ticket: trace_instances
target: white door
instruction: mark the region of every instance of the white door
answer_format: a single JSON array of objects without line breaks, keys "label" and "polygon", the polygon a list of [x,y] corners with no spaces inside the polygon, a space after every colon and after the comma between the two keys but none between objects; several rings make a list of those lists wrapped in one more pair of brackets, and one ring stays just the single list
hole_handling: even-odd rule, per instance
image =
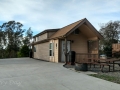
[{"label": "white door", "polygon": [[[65,62],[65,41],[62,41],[61,46],[61,62]],[[67,41],[67,54],[70,50],[70,41]],[[69,57],[68,58],[69,60]]]}]

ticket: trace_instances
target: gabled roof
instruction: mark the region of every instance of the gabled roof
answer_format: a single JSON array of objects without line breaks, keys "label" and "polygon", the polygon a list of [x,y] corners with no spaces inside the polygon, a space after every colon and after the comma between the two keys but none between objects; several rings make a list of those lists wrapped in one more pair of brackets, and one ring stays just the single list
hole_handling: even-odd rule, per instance
[{"label": "gabled roof", "polygon": [[93,26],[86,18],[82,19],[78,21],[64,27],[59,30],[49,38],[51,39],[63,37],[66,37],[67,36],[76,29],[82,25],[82,24],[87,23],[89,27],[90,26],[92,29],[91,30],[100,38],[98,39],[104,38],[102,36]]},{"label": "gabled roof", "polygon": [[47,29],[43,31],[34,36],[33,37],[33,38],[43,34],[49,32],[56,32],[60,29]]}]

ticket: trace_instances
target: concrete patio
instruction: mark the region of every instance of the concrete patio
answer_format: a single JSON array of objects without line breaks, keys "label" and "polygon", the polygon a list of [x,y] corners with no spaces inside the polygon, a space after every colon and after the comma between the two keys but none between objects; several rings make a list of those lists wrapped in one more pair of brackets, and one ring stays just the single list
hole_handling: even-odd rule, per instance
[{"label": "concrete patio", "polygon": [[93,77],[87,75],[81,72],[79,73],[72,70],[67,69],[63,67],[63,63],[55,63],[42,61],[28,58],[12,58],[10,59],[0,59],[0,90],[118,90],[120,89],[120,85],[118,84],[107,81]]}]

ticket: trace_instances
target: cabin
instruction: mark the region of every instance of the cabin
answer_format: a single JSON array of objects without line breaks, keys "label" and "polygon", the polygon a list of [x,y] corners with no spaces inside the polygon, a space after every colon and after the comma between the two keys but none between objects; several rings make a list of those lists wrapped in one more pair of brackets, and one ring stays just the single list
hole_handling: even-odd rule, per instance
[{"label": "cabin", "polygon": [[[93,26],[86,18],[85,18],[78,21],[63,27],[58,29],[48,29],[41,32],[33,37],[34,38],[34,42],[32,44],[33,58],[49,61],[58,63],[59,62],[65,62],[68,58],[69,60],[68,55],[70,51],[74,51],[76,54],[76,55],[80,54],[82,56],[78,56],[82,59],[83,57],[82,55],[94,54],[98,56],[99,52],[99,40],[103,38],[101,35]],[[76,57],[76,61],[77,59],[79,57]]]}]

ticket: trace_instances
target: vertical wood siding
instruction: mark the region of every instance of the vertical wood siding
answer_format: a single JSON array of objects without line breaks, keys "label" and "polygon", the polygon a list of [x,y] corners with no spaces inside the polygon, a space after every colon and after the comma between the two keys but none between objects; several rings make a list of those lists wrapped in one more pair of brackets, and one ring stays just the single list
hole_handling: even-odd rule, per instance
[{"label": "vertical wood siding", "polygon": [[34,58],[39,59],[45,60],[49,61],[49,42],[45,42],[47,43],[43,43],[35,45],[36,51],[35,53],[34,51]]},{"label": "vertical wood siding", "polygon": [[80,33],[81,34],[77,35],[73,34],[69,35],[67,39],[69,40],[73,40],[73,43],[71,43],[71,50],[76,52],[77,53],[88,53],[87,39],[85,36]]},{"label": "vertical wood siding", "polygon": [[58,52],[59,48],[59,40],[51,40],[50,43],[54,43],[54,51],[53,49],[54,53],[54,56],[50,56],[50,60],[51,62],[55,62],[58,63],[59,58],[58,60],[59,54],[59,50]]},{"label": "vertical wood siding", "polygon": [[56,32],[48,32],[48,38],[54,34]]},{"label": "vertical wood siding", "polygon": [[118,43],[114,44],[112,44],[112,50],[113,52],[117,52],[120,51],[120,44]]},{"label": "vertical wood siding", "polygon": [[39,36],[39,41],[46,39],[47,39],[47,34],[49,33],[45,33],[45,34]]}]

